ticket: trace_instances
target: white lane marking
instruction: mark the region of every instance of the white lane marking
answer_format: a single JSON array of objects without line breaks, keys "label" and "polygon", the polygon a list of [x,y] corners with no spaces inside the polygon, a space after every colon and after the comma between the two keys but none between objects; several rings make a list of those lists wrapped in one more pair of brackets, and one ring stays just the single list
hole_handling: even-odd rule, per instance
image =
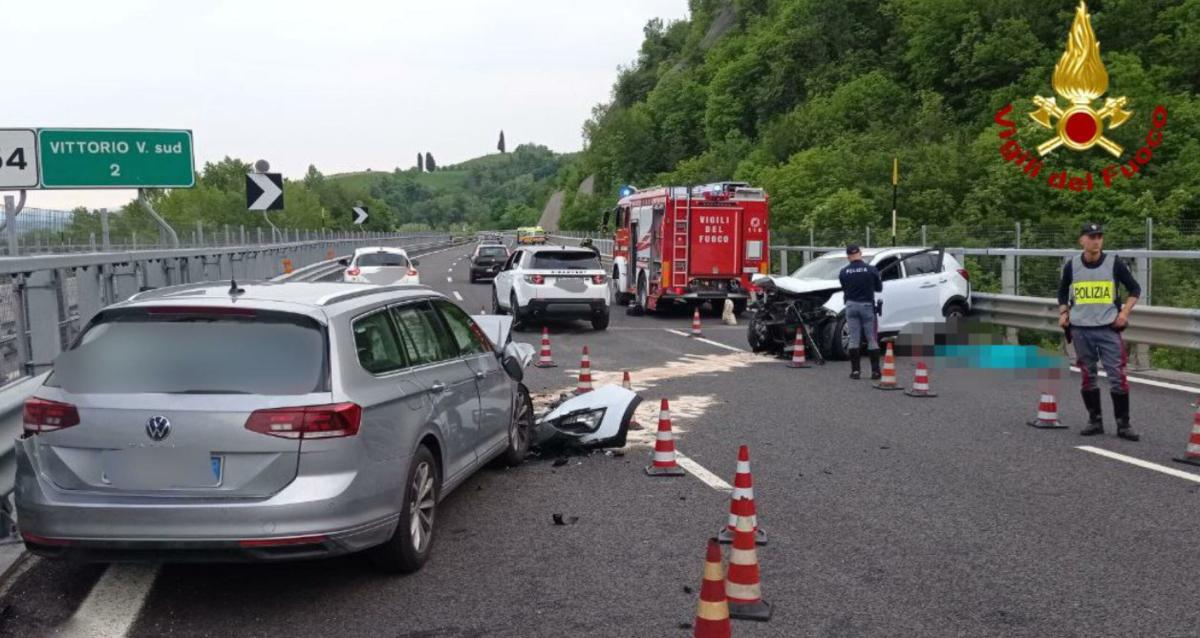
[{"label": "white lane marking", "polygon": [[[1131,376],[1127,376],[1127,379],[1132,382],[1168,389],[1192,393],[1195,394],[1200,394],[1200,388],[1167,382]],[[1071,365],[1070,370],[1073,372],[1081,372],[1080,368]],[[1108,376],[1106,372],[1101,369],[1099,376],[1107,378]]]},{"label": "white lane marking", "polygon": [[692,459],[680,453],[677,448],[675,453],[676,461],[682,468],[690,473],[707,485],[719,491],[728,492],[732,492],[732,486],[719,477],[702,466]]},{"label": "white lane marking", "polygon": [[746,350],[731,346],[702,337],[693,337],[689,334],[680,330],[670,329],[665,329],[667,332],[688,338],[697,341],[736,352],[747,352]]},{"label": "white lane marking", "polygon": [[457,301],[463,301],[463,298],[461,294],[457,291],[453,291],[453,295]]},{"label": "white lane marking", "polygon": [[1089,452],[1134,465],[1140,467],[1198,483],[1200,483],[1200,475],[1182,471],[1169,467],[1146,461],[1133,457],[1090,446],[1076,446],[1077,449]]},{"label": "white lane marking", "polygon": [[55,636],[71,638],[119,638],[125,636],[135,621],[150,591],[159,570],[158,564],[111,564],[73,615]]},{"label": "white lane marking", "polygon": [[449,276],[447,278],[447,282],[449,283],[453,283],[453,278]]}]

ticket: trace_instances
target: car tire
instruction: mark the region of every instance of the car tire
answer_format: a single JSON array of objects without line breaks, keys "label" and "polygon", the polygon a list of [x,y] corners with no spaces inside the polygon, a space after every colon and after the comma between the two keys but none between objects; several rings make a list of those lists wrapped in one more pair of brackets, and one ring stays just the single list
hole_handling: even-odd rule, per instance
[{"label": "car tire", "polygon": [[[428,559],[433,545],[437,503],[441,488],[440,473],[435,457],[428,447],[421,445],[413,456],[404,487],[404,502],[400,514],[400,520],[391,538],[384,543],[370,550],[370,557],[376,568],[388,573],[409,574],[418,571]],[[415,517],[414,510],[419,510]]]},{"label": "car tire", "polygon": [[610,279],[614,303],[623,306],[627,306],[631,303],[633,295],[627,292],[622,291],[619,286],[619,268],[614,266],[611,279]]},{"label": "car tire", "polygon": [[648,290],[646,280],[644,276],[639,276],[637,288],[637,295],[635,300],[627,309],[627,314],[631,316],[640,316],[648,314]]},{"label": "car tire", "polygon": [[765,327],[761,319],[756,316],[750,320],[747,326],[747,340],[752,352],[757,353],[769,350],[769,336]]},{"label": "car tire", "polygon": [[506,314],[505,310],[500,306],[495,285],[493,283],[492,290],[492,314],[498,315],[502,315]]},{"label": "car tire", "polygon": [[534,433],[535,419],[533,404],[527,388],[522,384],[518,384],[517,397],[517,403],[510,427],[508,444],[500,459],[505,466],[512,467],[522,464],[528,454]]},{"label": "car tire", "polygon": [[510,294],[510,308],[513,318],[512,328],[515,330],[523,330],[525,327],[526,319],[526,315],[521,309],[518,304],[517,298],[514,292]]},{"label": "car tire", "polygon": [[610,321],[610,312],[606,309],[602,314],[594,316],[590,321],[594,331],[603,331],[607,329]]},{"label": "car tire", "polygon": [[943,316],[948,319],[953,316],[961,319],[966,317],[968,313],[968,308],[964,303],[955,301],[947,304],[943,312]]},{"label": "car tire", "polygon": [[836,320],[831,323],[827,341],[830,358],[838,360],[847,360],[849,357],[849,344],[845,341],[848,337],[848,326],[844,312],[839,314]]}]

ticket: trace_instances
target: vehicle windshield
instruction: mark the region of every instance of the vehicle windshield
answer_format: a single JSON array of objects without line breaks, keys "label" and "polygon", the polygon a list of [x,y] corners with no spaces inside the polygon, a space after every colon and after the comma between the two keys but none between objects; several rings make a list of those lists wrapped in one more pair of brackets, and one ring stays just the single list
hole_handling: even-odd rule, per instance
[{"label": "vehicle windshield", "polygon": [[409,260],[404,256],[399,254],[386,252],[379,252],[375,253],[365,253],[358,256],[356,264],[361,267],[409,267]]},{"label": "vehicle windshield", "polygon": [[550,251],[534,253],[531,269],[562,270],[601,270],[599,259],[595,253],[590,251]]},{"label": "vehicle windshield", "polygon": [[498,246],[481,246],[477,252],[477,256],[498,257],[507,257],[508,253],[505,248]]},{"label": "vehicle windshield", "polygon": [[326,379],[325,335],[320,326],[308,318],[281,313],[258,313],[248,316],[150,314],[140,311],[133,313],[116,313],[89,328],[75,348],[61,354],[54,364],[54,372],[46,384],[59,386],[72,393],[153,393],[297,395],[322,390]]},{"label": "vehicle windshield", "polygon": [[832,257],[824,257],[813,260],[793,272],[791,276],[798,279],[823,280],[830,280],[837,279],[840,272],[850,261],[844,256],[836,256]]}]

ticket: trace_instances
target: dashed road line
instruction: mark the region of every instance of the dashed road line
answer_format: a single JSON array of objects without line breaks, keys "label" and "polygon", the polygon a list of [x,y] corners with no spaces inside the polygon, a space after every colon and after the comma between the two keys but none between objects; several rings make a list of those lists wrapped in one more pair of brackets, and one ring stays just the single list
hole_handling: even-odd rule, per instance
[{"label": "dashed road line", "polygon": [[665,329],[667,332],[718,347],[728,350],[741,353],[747,352],[746,350],[705,338],[701,337],[692,337],[689,333],[674,329]]},{"label": "dashed road line", "polygon": [[1076,446],[1076,449],[1085,451],[1147,469],[1198,483],[1200,483],[1200,475],[1186,472],[1133,457],[1114,452],[1100,448],[1089,446]]},{"label": "dashed road line", "polygon": [[159,569],[158,565],[146,564],[118,564],[109,566],[77,610],[55,635],[61,638],[121,638],[125,636],[135,621],[151,589]]},{"label": "dashed road line", "polygon": [[718,491],[728,492],[732,492],[732,486],[716,475],[708,470],[692,459],[680,453],[677,448],[675,455],[677,464],[707,485]]},{"label": "dashed road line", "polygon": [[461,301],[460,302],[464,300],[462,295],[456,290],[454,292],[453,290],[453,295],[457,301]]},{"label": "dashed road line", "polygon": [[[1128,381],[1161,388],[1174,390],[1196,394],[1200,394],[1200,388],[1151,379],[1142,378],[1133,376],[1127,376]],[[1071,365],[1070,370],[1077,373],[1081,372],[1080,368]],[[1106,372],[1102,370],[1098,372],[1099,376],[1107,378],[1108,376]]]},{"label": "dashed road line", "polygon": [[447,280],[448,283],[453,283],[453,279],[451,276],[447,276],[446,280]]}]

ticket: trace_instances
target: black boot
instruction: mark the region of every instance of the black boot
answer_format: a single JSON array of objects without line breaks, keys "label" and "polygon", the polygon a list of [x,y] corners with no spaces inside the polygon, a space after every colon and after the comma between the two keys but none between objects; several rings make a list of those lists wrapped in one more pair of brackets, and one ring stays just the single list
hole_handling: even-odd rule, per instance
[{"label": "black boot", "polygon": [[1100,390],[1096,388],[1081,391],[1081,395],[1089,416],[1089,422],[1087,427],[1079,433],[1084,436],[1091,436],[1103,434],[1102,408]]},{"label": "black boot", "polygon": [[850,378],[856,380],[861,379],[861,369],[860,350],[856,348],[851,348],[848,353],[851,366]]},{"label": "black boot", "polygon": [[1117,436],[1123,439],[1136,442],[1140,440],[1140,435],[1130,427],[1129,416],[1129,396],[1125,393],[1110,393],[1114,409],[1114,414],[1117,427]]},{"label": "black boot", "polygon": [[876,349],[870,350],[869,348],[868,353],[872,372],[870,378],[873,380],[877,380],[881,379],[880,360],[880,350]]}]

